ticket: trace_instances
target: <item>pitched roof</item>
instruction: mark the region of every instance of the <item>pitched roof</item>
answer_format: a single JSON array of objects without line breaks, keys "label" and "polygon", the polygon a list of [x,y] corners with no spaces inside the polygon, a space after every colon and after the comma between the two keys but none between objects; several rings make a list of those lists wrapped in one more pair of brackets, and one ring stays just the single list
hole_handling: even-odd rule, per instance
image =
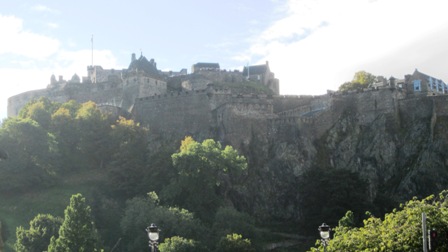
[{"label": "pitched roof", "polygon": [[158,71],[155,63],[153,59],[150,60],[152,61],[148,61],[146,57],[142,56],[139,59],[133,60],[130,64],[128,68],[128,70],[136,70],[143,71],[148,74],[157,75],[158,75]]}]

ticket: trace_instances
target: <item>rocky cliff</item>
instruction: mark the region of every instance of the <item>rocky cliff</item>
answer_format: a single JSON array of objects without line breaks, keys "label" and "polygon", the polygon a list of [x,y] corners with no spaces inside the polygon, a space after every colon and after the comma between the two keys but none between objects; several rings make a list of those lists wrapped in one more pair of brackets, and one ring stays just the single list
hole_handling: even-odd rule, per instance
[{"label": "rocky cliff", "polygon": [[367,193],[366,202],[374,203],[380,196],[399,202],[415,196],[424,196],[444,190],[448,184],[448,134],[448,96],[411,96],[403,94],[399,89],[385,88],[343,95],[328,95],[313,97],[258,96],[254,95],[236,96],[228,93],[206,90],[191,93],[174,94],[163,97],[149,97],[140,99],[136,102],[132,113],[135,119],[150,129],[151,147],[153,151],[165,144],[178,145],[183,136],[190,135],[200,141],[210,137],[239,149],[248,158],[250,165],[247,195],[252,195],[251,199],[245,199],[242,208],[257,209],[258,213],[283,218],[296,218],[301,207],[297,203],[300,198],[300,178],[307,172],[317,169],[329,171],[350,171],[358,175],[366,183]]},{"label": "rocky cliff", "polygon": [[365,202],[374,203],[380,196],[399,203],[414,196],[425,196],[445,190],[448,185],[448,131],[448,96],[404,96],[399,89],[382,89],[332,97],[328,98],[327,107],[299,115],[286,117],[279,113],[275,119],[271,119],[269,128],[265,135],[256,130],[252,131],[252,141],[244,148],[251,161],[265,175],[259,176],[258,199],[254,199],[259,206],[281,217],[297,215],[298,209],[297,202],[300,197],[300,177],[305,173],[315,169],[331,171],[350,171],[358,174],[366,184],[368,192]]}]

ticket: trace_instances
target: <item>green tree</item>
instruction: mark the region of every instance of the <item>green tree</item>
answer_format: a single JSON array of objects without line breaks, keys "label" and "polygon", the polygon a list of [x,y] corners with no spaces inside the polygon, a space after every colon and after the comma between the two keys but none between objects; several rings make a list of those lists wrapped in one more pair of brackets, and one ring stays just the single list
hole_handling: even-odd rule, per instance
[{"label": "green tree", "polygon": [[355,74],[352,81],[350,82],[346,82],[341,85],[338,90],[342,92],[347,91],[354,90],[358,90],[360,89],[369,87],[371,84],[375,83],[377,77],[374,75],[365,71],[359,71],[355,73]]},{"label": "green tree", "polygon": [[0,131],[0,146],[8,150],[8,159],[0,163],[0,190],[23,190],[30,186],[41,186],[52,181],[52,177],[55,171],[54,160],[57,151],[54,137],[43,129],[37,122],[29,118],[23,119],[17,117],[5,120]]},{"label": "green tree", "polygon": [[252,247],[251,241],[248,239],[243,239],[242,235],[233,233],[234,234],[229,234],[222,238],[217,245],[216,252],[232,252],[236,251],[245,252],[251,252],[256,250]]},{"label": "green tree", "polygon": [[60,104],[51,101],[45,97],[41,97],[39,100],[30,102],[21,109],[18,117],[24,119],[29,118],[37,122],[43,128],[48,130],[50,125],[51,115],[53,112]]},{"label": "green tree", "polygon": [[194,212],[200,218],[204,220],[211,221],[216,210],[225,202],[231,202],[230,195],[232,191],[237,191],[242,184],[242,179],[246,176],[247,166],[246,159],[242,156],[238,155],[237,151],[230,146],[227,146],[223,149],[220,143],[210,139],[205,140],[201,143],[196,142],[190,137],[186,137],[182,142],[179,152],[172,155],[173,164],[179,175],[163,190],[163,195],[171,204],[180,206]]},{"label": "green tree", "polygon": [[144,231],[150,223],[155,223],[162,230],[161,237],[167,237],[180,236],[189,239],[193,239],[198,241],[207,240],[209,236],[203,225],[198,219],[194,218],[193,214],[186,210],[173,207],[167,207],[159,205],[158,195],[151,191],[146,198],[136,197],[126,202],[126,207],[125,212],[120,224],[123,235],[123,246],[126,251],[141,251],[147,249],[148,243],[148,237]]},{"label": "green tree", "polygon": [[98,237],[91,215],[91,209],[86,203],[85,198],[80,194],[76,194],[71,197],[69,206],[64,210],[64,221],[59,231],[59,237],[57,238],[53,236],[48,247],[48,252],[88,252],[97,251]]},{"label": "green tree", "polygon": [[[448,233],[448,210],[447,191],[443,191],[438,197],[432,195],[422,200],[415,198],[401,205],[399,209],[395,209],[390,213],[386,214],[383,219],[372,216],[364,220],[362,227],[354,227],[340,226],[336,227],[334,235],[327,248],[327,252],[338,251],[345,251],[349,252],[368,251],[421,251],[423,246],[422,237],[422,225],[421,221],[423,211],[428,217],[427,222],[427,226],[438,231],[439,246],[433,251],[448,251],[448,241],[447,237]],[[310,251],[322,251],[322,246],[318,240],[316,246]]]},{"label": "green tree", "polygon": [[118,193],[127,198],[133,197],[143,190],[146,183],[145,178],[146,159],[147,153],[146,149],[147,143],[147,129],[141,126],[132,120],[128,120],[124,118],[120,117],[116,124],[111,126],[110,138],[113,145],[112,158],[108,167],[108,175],[113,186],[112,191],[116,194]]},{"label": "green tree", "polygon": [[55,217],[49,214],[38,214],[30,223],[30,229],[25,229],[21,226],[16,229],[16,237],[15,250],[18,252],[25,252],[46,251],[50,242],[51,237],[55,236],[57,239],[58,235],[58,231],[63,221],[61,217]]},{"label": "green tree", "polygon": [[199,243],[191,239],[186,239],[182,237],[176,236],[173,237],[165,239],[163,243],[160,244],[158,248],[159,248],[160,252],[195,252],[202,251],[205,249],[200,247]]},{"label": "green tree", "polygon": [[79,144],[78,146],[84,158],[88,160],[90,165],[94,168],[102,167],[109,159],[109,139],[110,123],[107,117],[101,113],[94,102],[86,102],[81,105],[76,114],[76,120],[79,133]]}]

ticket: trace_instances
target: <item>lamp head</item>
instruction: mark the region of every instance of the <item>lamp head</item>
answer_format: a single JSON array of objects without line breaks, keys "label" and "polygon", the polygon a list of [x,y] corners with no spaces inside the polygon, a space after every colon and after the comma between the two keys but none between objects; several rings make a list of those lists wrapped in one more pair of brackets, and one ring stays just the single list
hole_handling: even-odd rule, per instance
[{"label": "lamp head", "polygon": [[330,226],[329,226],[325,223],[324,223],[320,226],[319,226],[318,230],[320,231],[320,235],[322,239],[329,239],[330,237],[330,233],[331,229]]},{"label": "lamp head", "polygon": [[147,234],[148,232],[148,238],[151,239],[149,240],[154,242],[157,241],[159,238],[159,230],[157,226],[153,223],[152,222],[150,226],[146,228]]}]

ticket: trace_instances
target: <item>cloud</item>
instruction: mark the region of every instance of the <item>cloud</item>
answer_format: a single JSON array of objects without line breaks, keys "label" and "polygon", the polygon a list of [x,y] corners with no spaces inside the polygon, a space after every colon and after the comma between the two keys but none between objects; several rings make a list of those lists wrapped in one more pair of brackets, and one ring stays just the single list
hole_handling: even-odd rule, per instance
[{"label": "cloud", "polygon": [[444,12],[445,1],[441,0],[379,0],[375,1],[363,0],[289,0],[286,5],[284,18],[278,20],[259,35],[256,41],[244,55],[235,56],[235,59],[245,59],[247,54],[259,59],[258,63],[269,60],[271,69],[280,80],[281,93],[304,94],[322,94],[328,89],[335,89],[344,82],[351,80],[356,71],[363,70],[379,75],[391,74],[401,78],[392,72],[402,74],[405,67],[410,74],[419,64],[429,69],[434,69],[434,77],[443,78],[441,55],[448,55],[448,48],[444,45],[448,44],[448,17]]},{"label": "cloud", "polygon": [[47,6],[41,4],[37,4],[37,5],[32,6],[32,9],[39,12],[55,13],[59,13],[59,11],[55,9],[53,9]]},{"label": "cloud", "polygon": [[40,59],[48,57],[57,52],[60,46],[60,44],[58,40],[45,36],[28,31],[23,29],[23,21],[17,17],[11,16],[0,16],[0,29],[2,32],[2,38],[0,41],[0,54],[13,54],[23,56],[34,59]]},{"label": "cloud", "polygon": [[49,28],[55,29],[59,28],[59,24],[50,22],[46,24]]}]

